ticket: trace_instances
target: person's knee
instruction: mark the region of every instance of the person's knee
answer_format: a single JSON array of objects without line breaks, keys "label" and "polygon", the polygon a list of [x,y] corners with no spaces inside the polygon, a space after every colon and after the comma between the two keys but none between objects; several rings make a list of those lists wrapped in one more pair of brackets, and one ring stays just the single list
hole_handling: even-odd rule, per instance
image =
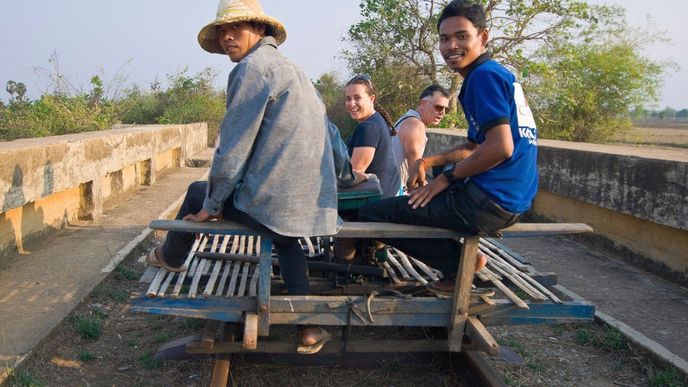
[{"label": "person's knee", "polygon": [[195,181],[189,185],[187,189],[187,193],[197,193],[200,191],[204,194],[205,194],[207,187],[207,182],[203,181]]}]

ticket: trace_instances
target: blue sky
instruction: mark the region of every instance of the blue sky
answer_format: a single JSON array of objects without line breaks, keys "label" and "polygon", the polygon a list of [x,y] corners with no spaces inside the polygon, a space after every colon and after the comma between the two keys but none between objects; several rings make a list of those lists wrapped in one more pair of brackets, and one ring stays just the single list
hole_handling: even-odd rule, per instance
[{"label": "blue sky", "polygon": [[[59,55],[60,70],[75,89],[88,89],[89,77],[97,73],[109,82],[117,75],[126,77],[127,85],[135,83],[145,89],[156,77],[164,82],[166,74],[175,73],[187,66],[192,75],[209,66],[218,72],[218,87],[222,84],[232,65],[225,56],[208,54],[201,50],[196,41],[198,30],[214,18],[218,0],[121,0],[104,2],[91,0],[27,1],[0,0],[0,54],[0,99],[6,101],[8,96],[3,88],[8,80],[23,81],[27,86],[30,97],[35,98],[49,86],[46,73],[33,68],[51,69],[48,59],[54,51]],[[289,36],[281,50],[303,67],[311,78],[316,79],[324,72],[337,71],[344,77],[348,76],[345,64],[336,57],[344,46],[342,39],[350,25],[360,19],[358,0],[262,0],[265,12],[280,19],[286,26]],[[647,25],[646,18],[650,14],[654,27],[647,32],[655,34],[665,30],[674,45],[660,44],[645,52],[655,59],[672,59],[683,68],[668,76],[659,107],[670,106],[678,109],[688,107],[688,30],[683,19],[688,10],[688,2],[677,0],[608,0],[626,8],[629,22],[640,28]],[[597,4],[605,1],[591,0]]]}]

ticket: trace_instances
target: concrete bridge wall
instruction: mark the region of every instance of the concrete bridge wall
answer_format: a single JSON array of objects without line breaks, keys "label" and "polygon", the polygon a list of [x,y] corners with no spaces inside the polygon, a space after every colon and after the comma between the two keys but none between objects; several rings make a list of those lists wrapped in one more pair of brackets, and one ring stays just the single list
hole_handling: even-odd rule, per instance
[{"label": "concrete bridge wall", "polygon": [[[688,280],[688,152],[680,149],[651,149],[639,147],[577,143],[548,140],[539,140],[539,158],[540,188],[533,207],[533,214],[564,222],[583,222],[591,225],[595,230],[595,235],[602,237],[599,242],[620,251],[630,259],[643,261],[659,271],[683,282]],[[465,139],[465,131],[432,130],[430,134],[426,154],[432,154],[460,143]]]},{"label": "concrete bridge wall", "polygon": [[102,216],[103,207],[115,202],[122,196],[139,186],[153,184],[159,174],[184,163],[190,156],[207,149],[207,124],[200,123],[185,125],[150,125],[68,135],[0,142],[0,257],[15,249],[22,253],[25,243],[51,229],[58,229],[75,220],[97,220]]}]

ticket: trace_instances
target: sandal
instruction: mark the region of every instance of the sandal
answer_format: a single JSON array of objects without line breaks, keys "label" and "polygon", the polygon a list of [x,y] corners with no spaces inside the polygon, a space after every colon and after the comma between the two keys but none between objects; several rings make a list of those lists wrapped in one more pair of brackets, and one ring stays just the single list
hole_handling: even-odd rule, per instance
[{"label": "sandal", "polygon": [[186,266],[177,267],[173,267],[169,265],[165,262],[157,257],[156,253],[157,247],[151,250],[146,259],[146,263],[148,266],[162,268],[170,272],[182,272],[186,271]]},{"label": "sandal", "polygon": [[305,345],[301,343],[297,348],[297,352],[300,354],[314,354],[318,353],[331,338],[331,334],[324,329],[319,326],[320,334],[320,339],[315,343],[311,345]]},{"label": "sandal", "polygon": [[448,280],[444,280],[429,282],[426,285],[426,289],[435,294],[436,295],[448,297],[453,295],[455,283],[454,280]]}]

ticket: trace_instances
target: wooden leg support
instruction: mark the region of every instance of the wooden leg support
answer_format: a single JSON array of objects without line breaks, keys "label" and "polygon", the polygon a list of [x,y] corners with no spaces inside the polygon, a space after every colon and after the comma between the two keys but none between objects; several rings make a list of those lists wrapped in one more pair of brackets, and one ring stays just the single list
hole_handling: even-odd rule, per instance
[{"label": "wooden leg support", "polygon": [[499,346],[497,343],[484,326],[476,317],[468,317],[466,327],[466,334],[477,347],[490,355],[495,356],[499,354]]},{"label": "wooden leg support", "polygon": [[255,350],[257,347],[258,325],[258,318],[257,314],[253,313],[246,313],[245,316],[244,332],[243,339],[243,347],[250,350]]},{"label": "wooden leg support", "polygon": [[453,306],[449,329],[448,346],[450,352],[460,352],[466,323],[468,316],[468,310],[470,299],[470,293],[474,275],[479,245],[479,237],[466,237],[463,244],[457,272],[453,297]]}]

